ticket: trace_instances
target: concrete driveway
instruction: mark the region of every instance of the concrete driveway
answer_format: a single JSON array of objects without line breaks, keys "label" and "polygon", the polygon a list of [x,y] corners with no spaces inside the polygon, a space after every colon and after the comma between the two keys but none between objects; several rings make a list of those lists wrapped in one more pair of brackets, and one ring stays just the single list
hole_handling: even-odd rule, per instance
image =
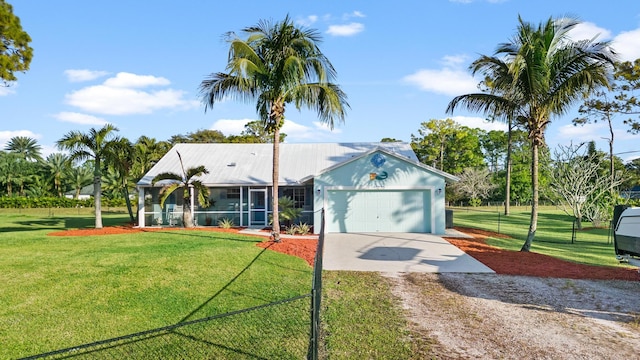
[{"label": "concrete driveway", "polygon": [[494,271],[465,253],[439,236],[430,234],[412,233],[329,233],[325,237],[323,266],[323,270],[341,270],[391,272],[430,272],[439,273],[448,272],[471,273],[493,273]]}]

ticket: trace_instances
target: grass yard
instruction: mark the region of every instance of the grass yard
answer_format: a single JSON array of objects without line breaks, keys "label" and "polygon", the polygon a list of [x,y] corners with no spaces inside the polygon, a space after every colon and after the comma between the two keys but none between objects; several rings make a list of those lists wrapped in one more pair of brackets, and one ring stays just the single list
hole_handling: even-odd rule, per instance
[{"label": "grass yard", "polygon": [[323,271],[323,285],[322,328],[324,343],[322,348],[327,359],[421,359],[430,358],[428,355],[431,344],[419,337],[412,337],[399,300],[392,295],[390,281],[377,273],[369,272]]},{"label": "grass yard", "polygon": [[[209,316],[309,293],[311,284],[311,268],[301,259],[255,247],[262,239],[243,235],[205,231],[188,231],[172,230],[100,236],[72,237],[47,236],[49,232],[74,228],[92,227],[94,218],[83,209],[55,210],[23,210],[10,212],[3,209],[0,219],[0,312],[0,358],[13,358],[26,356]],[[308,339],[308,301],[304,301],[304,306],[295,306],[293,313],[300,338],[287,338],[292,344],[301,343],[303,348],[291,358],[304,356]],[[125,223],[128,219],[126,212],[103,213],[105,226]],[[268,336],[274,344],[251,344],[257,348],[281,347],[282,339],[272,339],[279,335],[275,332]],[[240,326],[254,325],[233,323],[245,337],[249,330]],[[263,327],[255,331],[268,333],[271,329]],[[273,317],[273,313],[265,312],[264,317]],[[286,329],[287,323],[275,325]]]},{"label": "grass yard", "polygon": [[[555,207],[540,207],[538,227],[531,251],[578,263],[601,266],[620,266],[616,259],[613,244],[613,239],[608,228],[592,228],[591,223],[583,222],[584,229],[575,232],[574,244],[572,241],[573,218]],[[512,207],[510,216],[503,215],[504,209],[499,207],[460,208],[456,206],[453,210],[454,225],[482,229],[508,235],[512,238],[491,238],[486,242],[490,245],[509,250],[519,251],[526,238],[530,219],[530,207]]]}]

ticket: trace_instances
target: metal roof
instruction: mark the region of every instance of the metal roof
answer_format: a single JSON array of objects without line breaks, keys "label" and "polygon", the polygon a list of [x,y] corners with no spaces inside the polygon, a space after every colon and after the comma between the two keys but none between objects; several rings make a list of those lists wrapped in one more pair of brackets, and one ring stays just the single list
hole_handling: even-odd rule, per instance
[{"label": "metal roof", "polygon": [[[141,186],[149,186],[156,175],[166,172],[181,174],[180,164],[177,152],[181,154],[185,169],[202,165],[210,172],[199,178],[205,185],[270,185],[272,181],[272,164],[273,144],[246,144],[208,143],[206,144],[176,144],[137,184]],[[409,143],[399,142],[382,142],[378,143],[280,143],[280,174],[279,185],[299,185],[304,181],[325,170],[379,148],[404,158],[421,166]]]}]

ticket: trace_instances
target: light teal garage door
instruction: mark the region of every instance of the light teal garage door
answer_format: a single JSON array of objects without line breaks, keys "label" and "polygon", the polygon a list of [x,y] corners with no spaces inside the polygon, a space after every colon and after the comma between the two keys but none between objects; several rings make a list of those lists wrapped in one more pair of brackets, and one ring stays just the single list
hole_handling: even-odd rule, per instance
[{"label": "light teal garage door", "polygon": [[429,190],[327,190],[327,197],[326,226],[328,232],[412,232],[431,233],[431,198]]}]

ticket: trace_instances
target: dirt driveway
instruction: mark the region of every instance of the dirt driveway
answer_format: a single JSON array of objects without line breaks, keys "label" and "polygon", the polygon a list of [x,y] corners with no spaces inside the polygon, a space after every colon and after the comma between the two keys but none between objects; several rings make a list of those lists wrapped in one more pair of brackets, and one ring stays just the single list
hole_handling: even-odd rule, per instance
[{"label": "dirt driveway", "polygon": [[431,339],[436,343],[434,356],[438,359],[625,359],[638,358],[640,351],[640,282],[614,280],[608,281],[543,278],[490,274],[435,274],[413,273],[404,275],[388,274],[394,286],[394,294],[400,298],[415,333]]},{"label": "dirt driveway", "polygon": [[[393,292],[401,300],[415,336],[429,339],[435,343],[433,356],[438,359],[631,359],[640,357],[640,283],[638,273],[629,269],[605,269],[563,262],[536,254],[511,253],[507,254],[494,248],[486,248],[480,236],[470,242],[456,244],[495,270],[498,274],[428,273],[385,273],[393,285]],[[615,278],[628,280],[593,280],[602,278],[609,279]],[[533,262],[536,266],[526,266]]]}]

